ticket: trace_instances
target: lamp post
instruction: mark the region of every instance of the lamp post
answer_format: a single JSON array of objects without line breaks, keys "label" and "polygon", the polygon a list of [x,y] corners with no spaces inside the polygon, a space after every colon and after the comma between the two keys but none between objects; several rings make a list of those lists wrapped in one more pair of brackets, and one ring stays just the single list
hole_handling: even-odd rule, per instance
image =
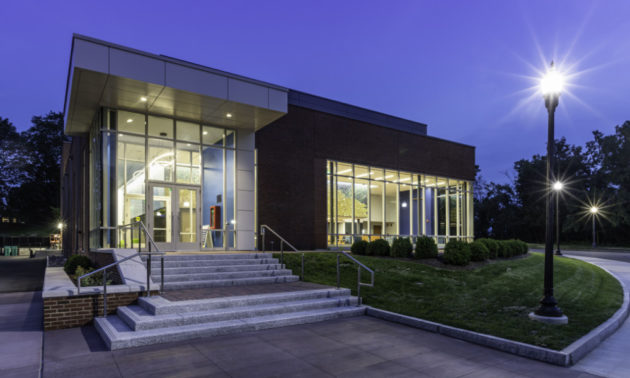
[{"label": "lamp post", "polygon": [[599,210],[597,206],[593,206],[589,209],[592,215],[592,247],[595,248],[596,246],[596,227],[595,222],[596,214],[597,216]]},{"label": "lamp post", "polygon": [[553,188],[556,194],[555,196],[556,212],[556,243],[557,247],[554,255],[562,256],[560,248],[560,235],[559,212],[559,199],[560,193],[564,186],[562,182],[556,181],[553,186]]},{"label": "lamp post", "polygon": [[57,226],[58,226],[59,232],[59,248],[63,250],[63,246],[62,242],[63,238],[63,222],[59,222]]},{"label": "lamp post", "polygon": [[554,171],[554,151],[555,147],[554,132],[554,120],[555,113],[563,87],[563,76],[556,70],[552,61],[551,66],[547,73],[541,80],[541,88],[548,114],[547,162],[546,167],[546,179],[545,183],[546,209],[545,252],[544,271],[544,295],[540,302],[540,306],[535,312],[532,318],[546,322],[557,323],[566,323],[567,319],[557,305],[557,301],[554,297],[553,278],[553,222],[554,208],[552,199],[551,182],[551,176]]}]

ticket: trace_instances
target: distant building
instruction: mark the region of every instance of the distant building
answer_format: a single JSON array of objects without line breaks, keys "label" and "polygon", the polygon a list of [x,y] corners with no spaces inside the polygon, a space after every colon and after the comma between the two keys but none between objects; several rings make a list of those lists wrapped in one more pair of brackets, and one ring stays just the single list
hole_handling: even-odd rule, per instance
[{"label": "distant building", "polygon": [[474,177],[475,147],[427,136],[426,125],[160,55],[155,55],[76,34],[73,38],[65,102],[65,131],[73,141],[64,145],[62,168],[62,216],[65,222],[63,242],[66,253],[98,248],[109,248],[145,240],[119,227],[141,220],[161,250],[253,250],[262,243],[257,231],[262,224],[268,225],[301,250],[348,246],[353,240],[425,235],[434,236],[440,244],[451,238],[471,239],[473,235],[472,181]]}]

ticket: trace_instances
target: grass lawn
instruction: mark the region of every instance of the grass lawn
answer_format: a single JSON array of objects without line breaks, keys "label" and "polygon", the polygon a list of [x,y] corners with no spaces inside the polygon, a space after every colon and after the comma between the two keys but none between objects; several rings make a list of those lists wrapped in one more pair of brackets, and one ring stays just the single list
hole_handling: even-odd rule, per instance
[{"label": "grass lawn", "polygon": [[[555,296],[560,306],[569,319],[569,325],[549,325],[529,320],[528,314],[537,308],[543,292],[543,255],[531,254],[526,257],[512,260],[503,260],[472,270],[460,270],[454,271],[436,268],[411,260],[356,256],[361,261],[376,272],[375,288],[361,287],[361,293],[366,305],[470,330],[558,350],[562,349],[608,319],[622,304],[622,289],[618,281],[598,267],[580,261],[562,257],[556,258],[554,266]],[[334,253],[305,253],[305,281],[336,286],[336,258]],[[342,256],[341,261],[341,286],[352,289],[356,295],[356,265]],[[300,271],[300,255],[285,253],[285,263],[297,275]],[[370,276],[363,274],[363,282],[368,282]]]}]

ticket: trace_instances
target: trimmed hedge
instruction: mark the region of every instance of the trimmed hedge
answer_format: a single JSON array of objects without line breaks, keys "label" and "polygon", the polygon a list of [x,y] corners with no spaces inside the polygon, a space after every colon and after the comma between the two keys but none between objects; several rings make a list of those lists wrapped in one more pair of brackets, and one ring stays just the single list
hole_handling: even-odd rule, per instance
[{"label": "trimmed hedge", "polygon": [[378,256],[390,256],[390,248],[389,244],[386,240],[382,239],[377,239],[370,242],[366,250],[367,255]]},{"label": "trimmed hedge", "polygon": [[457,240],[450,240],[446,245],[444,249],[444,253],[443,257],[445,264],[458,265],[466,265],[470,262],[471,256],[471,252],[469,244],[465,242]]},{"label": "trimmed hedge", "polygon": [[484,261],[488,259],[489,255],[489,251],[485,244],[479,241],[474,241],[474,242],[470,244],[471,257],[471,261]]},{"label": "trimmed hedge", "polygon": [[413,250],[413,246],[409,238],[404,238],[400,237],[393,240],[390,253],[392,257],[412,257]]},{"label": "trimmed hedge", "polygon": [[488,253],[488,258],[492,259],[496,259],[498,257],[499,249],[499,245],[497,241],[493,239],[487,238],[479,238],[481,239],[477,239],[477,241],[484,244],[488,250],[489,254]]},{"label": "trimmed hedge", "polygon": [[365,255],[367,254],[368,242],[364,240],[357,240],[352,244],[351,249],[351,253],[354,254],[361,255]]},{"label": "trimmed hedge", "polygon": [[438,248],[433,238],[426,236],[422,236],[417,238],[416,242],[415,251],[414,257],[419,258],[436,258],[438,255]]},{"label": "trimmed hedge", "polygon": [[81,255],[73,255],[68,259],[64,265],[64,271],[69,275],[74,275],[79,265],[85,269],[90,269],[93,265],[91,261],[87,256]]}]

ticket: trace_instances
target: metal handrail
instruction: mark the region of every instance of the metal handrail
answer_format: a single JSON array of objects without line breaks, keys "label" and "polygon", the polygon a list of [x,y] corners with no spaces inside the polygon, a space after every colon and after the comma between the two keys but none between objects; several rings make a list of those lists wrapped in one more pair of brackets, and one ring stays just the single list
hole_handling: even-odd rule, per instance
[{"label": "metal handrail", "polygon": [[[361,286],[368,287],[374,287],[375,279],[375,275],[374,271],[346,252],[342,251],[337,251],[337,260],[336,264],[337,276],[337,289],[340,289],[340,255],[342,254],[353,262],[357,264],[357,297],[358,299],[357,306],[361,306],[362,302],[360,294],[361,290]],[[261,225],[260,230],[262,238],[262,252],[265,252],[265,230],[269,230],[274,235],[281,241],[281,264],[283,264],[283,254],[284,252],[283,243],[285,243],[292,248],[294,252],[299,253],[300,251],[282,237],[267,225]],[[361,282],[361,269],[363,269],[370,273],[371,279],[369,284]],[[301,272],[300,278],[304,281],[304,273],[305,253],[301,252]]]},{"label": "metal handrail", "polygon": [[[375,279],[375,275],[374,271],[346,252],[342,251],[337,253],[337,288],[340,289],[340,254],[342,254],[357,264],[357,295],[358,301],[357,306],[361,305],[362,301],[360,293],[361,289],[360,290],[361,286],[370,287],[374,287]],[[366,271],[370,273],[371,279],[369,284],[361,282],[361,269],[365,269]]]},{"label": "metal handrail", "polygon": [[[267,225],[260,225],[260,231],[262,238],[262,252],[266,251],[265,250],[265,230],[268,230],[280,240],[281,263],[283,265],[284,244],[286,244],[292,249],[296,252],[299,252],[297,248],[296,248],[290,243],[271,228]],[[302,265],[302,277],[303,275],[303,263]],[[304,254],[302,254],[302,261],[304,257]]]},{"label": "metal handrail", "polygon": [[[78,292],[80,295],[81,287],[81,280],[96,273],[103,272],[103,316],[107,316],[107,269],[118,265],[123,262],[142,255],[147,255],[147,277],[146,296],[150,296],[151,290],[150,286],[151,268],[151,256],[154,254],[161,256],[161,273],[160,292],[164,292],[164,258],[165,252],[158,251],[159,249],[142,221],[138,221],[133,223],[122,225],[117,227],[120,241],[120,232],[124,229],[132,229],[132,240],[131,245],[133,250],[133,230],[136,225],[138,228],[138,235],[143,230],[147,241],[150,241],[150,245],[148,242],[148,251],[142,252],[142,244],[138,240],[138,252],[106,266],[85,274],[77,278],[77,284]],[[155,251],[151,251],[151,244],[155,249]],[[126,238],[124,242],[126,248]]]}]

